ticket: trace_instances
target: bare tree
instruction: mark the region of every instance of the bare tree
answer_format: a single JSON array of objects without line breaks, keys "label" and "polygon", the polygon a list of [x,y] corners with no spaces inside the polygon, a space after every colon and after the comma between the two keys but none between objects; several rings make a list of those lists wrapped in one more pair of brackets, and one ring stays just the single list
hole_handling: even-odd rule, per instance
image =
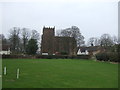
[{"label": "bare tree", "polygon": [[9,41],[10,39],[11,49],[12,53],[18,53],[20,50],[19,43],[20,45],[20,35],[19,37],[20,32],[20,28],[16,27],[14,27],[10,30]]},{"label": "bare tree", "polygon": [[100,42],[101,46],[107,47],[108,46],[112,46],[113,45],[113,41],[111,36],[108,34],[103,34],[100,39]]},{"label": "bare tree", "polygon": [[4,35],[5,34],[0,34],[0,40],[1,44],[5,44],[3,45],[7,44],[7,40]]},{"label": "bare tree", "polygon": [[72,26],[71,28],[67,28],[60,31],[62,32],[57,32],[57,35],[61,36],[74,37],[75,38],[77,42],[77,46],[85,45],[84,44],[84,36],[80,33],[80,29],[76,26]]},{"label": "bare tree", "polygon": [[0,52],[2,49],[3,45],[6,45],[7,44],[7,40],[4,35],[5,34],[0,34]]},{"label": "bare tree", "polygon": [[61,36],[61,30],[56,30],[56,36]]},{"label": "bare tree", "polygon": [[96,37],[93,37],[89,38],[88,43],[87,41],[88,46],[99,46],[99,39]]},{"label": "bare tree", "polygon": [[115,36],[113,36],[112,39],[114,44],[118,44],[118,38]]},{"label": "bare tree", "polygon": [[40,35],[36,30],[32,30],[31,37],[31,39],[35,39],[37,42],[38,48],[38,52],[40,52],[40,44],[41,46],[40,41]]},{"label": "bare tree", "polygon": [[23,47],[22,50],[24,54],[26,51],[26,46],[28,42],[30,35],[29,29],[27,28],[22,28],[22,34],[21,32],[22,36],[22,41]]},{"label": "bare tree", "polygon": [[32,30],[32,31],[31,35],[32,33],[31,38],[33,39],[40,40],[40,38],[39,34],[36,30]]}]

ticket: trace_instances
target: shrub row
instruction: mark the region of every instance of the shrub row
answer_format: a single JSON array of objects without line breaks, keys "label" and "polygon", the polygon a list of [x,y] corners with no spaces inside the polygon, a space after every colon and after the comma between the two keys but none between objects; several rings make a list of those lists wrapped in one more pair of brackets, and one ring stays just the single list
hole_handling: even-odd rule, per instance
[{"label": "shrub row", "polygon": [[9,59],[18,58],[34,58],[34,56],[28,55],[14,55],[16,54],[12,55],[14,54],[6,55],[3,54],[2,57],[4,59],[11,58]]},{"label": "shrub row", "polygon": [[90,55],[82,55],[74,56],[62,55],[37,55],[36,58],[40,58],[53,59],[90,59]]},{"label": "shrub row", "polygon": [[75,56],[61,55],[37,55],[33,56],[29,55],[2,55],[2,57],[3,59],[8,58],[32,58],[30,59],[34,58],[47,59],[90,59],[90,55],[81,55]]},{"label": "shrub row", "polygon": [[118,53],[116,52],[112,53],[114,52],[104,52],[96,54],[96,59],[100,61],[107,61],[116,62],[120,62],[120,58]]}]

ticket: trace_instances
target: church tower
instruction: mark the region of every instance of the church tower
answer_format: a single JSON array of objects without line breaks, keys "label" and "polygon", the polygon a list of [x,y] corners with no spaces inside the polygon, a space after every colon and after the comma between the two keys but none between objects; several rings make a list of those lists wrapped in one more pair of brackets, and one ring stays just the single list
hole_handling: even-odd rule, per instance
[{"label": "church tower", "polygon": [[54,33],[55,27],[54,28],[48,27],[43,27],[43,33],[42,38],[41,49],[41,53],[47,53],[49,55],[53,55],[54,51],[54,43],[55,31]]}]

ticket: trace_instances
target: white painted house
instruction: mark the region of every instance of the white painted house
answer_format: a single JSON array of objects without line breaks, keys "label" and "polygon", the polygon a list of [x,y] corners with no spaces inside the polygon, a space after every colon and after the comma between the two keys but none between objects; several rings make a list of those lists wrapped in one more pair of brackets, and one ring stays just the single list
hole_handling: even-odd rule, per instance
[{"label": "white painted house", "polygon": [[78,55],[88,55],[89,54],[88,50],[85,50],[83,53],[79,48],[77,54]]},{"label": "white painted house", "polygon": [[1,50],[0,53],[2,56],[3,54],[7,55],[11,53],[10,50],[6,50],[5,52],[5,50]]},{"label": "white painted house", "polygon": [[80,47],[76,50],[79,50],[77,51],[77,55],[94,55],[102,51],[104,51],[104,48],[97,46],[90,46],[88,47]]},{"label": "white painted house", "polygon": [[0,54],[3,55],[3,54],[7,55],[11,53],[9,45],[0,45],[1,47]]}]

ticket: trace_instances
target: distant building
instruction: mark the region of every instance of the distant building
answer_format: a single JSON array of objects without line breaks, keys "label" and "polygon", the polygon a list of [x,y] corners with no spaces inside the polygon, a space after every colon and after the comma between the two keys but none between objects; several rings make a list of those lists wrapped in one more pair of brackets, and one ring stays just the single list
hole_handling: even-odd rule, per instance
[{"label": "distant building", "polygon": [[82,46],[84,47],[78,47],[77,50],[77,55],[94,55],[100,52],[106,51],[105,50],[105,49],[99,46],[94,46],[86,47]]},{"label": "distant building", "polygon": [[81,51],[81,49],[78,49],[77,55],[88,55],[89,54],[88,50]]},{"label": "distant building", "polygon": [[76,55],[76,53],[77,47],[75,38],[71,37],[63,37],[55,36],[55,26],[54,28],[50,28],[49,26],[49,28],[45,27],[43,28],[43,32],[41,44],[41,54],[44,55],[57,55],[61,54],[72,55]]},{"label": "distant building", "polygon": [[11,53],[10,49],[10,45],[0,45],[0,47],[3,49],[0,50],[0,54],[3,55],[3,54],[7,55]]}]

